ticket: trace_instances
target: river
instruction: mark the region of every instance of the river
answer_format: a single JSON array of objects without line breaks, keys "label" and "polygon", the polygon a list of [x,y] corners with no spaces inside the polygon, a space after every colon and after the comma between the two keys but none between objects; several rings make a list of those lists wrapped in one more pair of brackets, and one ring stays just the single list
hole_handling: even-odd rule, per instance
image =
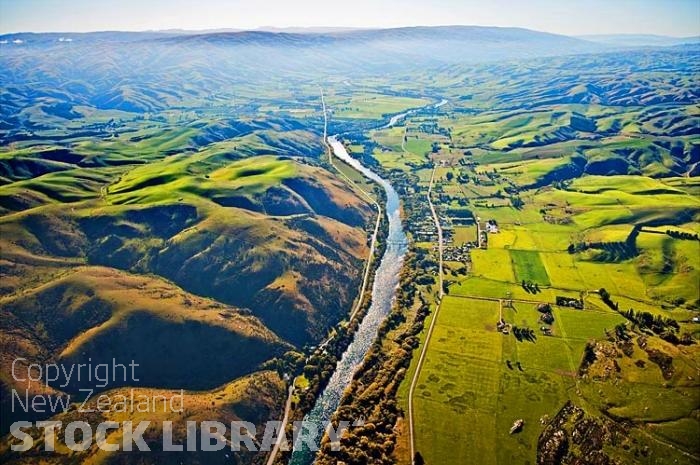
[{"label": "river", "polygon": [[[402,265],[406,250],[407,239],[403,229],[400,213],[400,203],[398,195],[391,184],[350,156],[341,142],[332,135],[328,140],[332,148],[334,155],[382,186],[386,193],[385,211],[389,221],[387,247],[376,270],[372,291],[372,303],[354,336],[353,340],[343,355],[328,383],[313,408],[305,417],[303,421],[316,423],[319,432],[325,426],[339,405],[344,391],[349,384],[355,371],[363,359],[369,348],[377,336],[378,329],[391,309],[395,297]],[[316,453],[305,448],[299,450],[295,448],[290,463],[292,465],[308,465],[314,462]],[[349,423],[356,420],[348,418]]]},{"label": "river", "polygon": [[418,112],[427,108],[439,109],[439,108],[448,103],[448,99],[441,99],[441,101],[436,104],[433,104],[422,107],[417,108],[392,116],[387,124],[381,128],[384,129],[392,127],[402,120],[407,116]]},{"label": "river", "polygon": [[[404,232],[400,214],[400,201],[398,195],[389,182],[351,157],[337,136],[329,136],[328,141],[335,156],[383,187],[386,193],[385,211],[388,217],[389,224],[386,249],[376,270],[372,291],[372,303],[354,336],[353,340],[344,353],[328,383],[312,409],[304,418],[304,422],[315,423],[319,432],[326,425],[338,407],[343,394],[352,379],[354,373],[377,336],[378,329],[391,309],[396,293],[403,261],[407,248],[407,238]],[[310,450],[305,446],[300,448],[295,447],[289,465],[311,465],[315,460],[315,452]],[[438,109],[449,101],[442,99],[439,103],[417,108],[392,116],[384,128],[392,127],[408,116],[426,108]],[[341,419],[352,423],[355,419]]]}]

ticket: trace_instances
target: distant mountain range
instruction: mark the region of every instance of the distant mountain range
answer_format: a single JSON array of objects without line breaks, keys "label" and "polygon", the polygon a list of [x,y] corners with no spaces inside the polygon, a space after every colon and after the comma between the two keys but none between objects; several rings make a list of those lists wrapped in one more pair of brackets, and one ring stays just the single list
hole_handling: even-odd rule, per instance
[{"label": "distant mountain range", "polygon": [[0,40],[10,42],[19,39],[26,43],[32,41],[41,43],[61,38],[107,40],[132,40],[184,36],[216,36],[221,35],[253,37],[262,37],[280,35],[303,35],[310,39],[319,39],[312,36],[341,36],[345,39],[360,37],[365,39],[394,37],[405,38],[413,36],[436,39],[445,38],[445,34],[452,35],[451,40],[477,40],[481,41],[523,39],[527,40],[547,38],[551,40],[576,40],[601,44],[636,47],[641,46],[669,46],[700,42],[700,36],[678,37],[648,34],[597,34],[570,36],[548,33],[521,28],[472,26],[425,26],[390,28],[320,27],[276,27],[270,26],[252,29],[226,28],[197,30],[175,29],[136,31],[103,31],[79,33],[73,32],[60,32],[38,33],[28,32],[0,34]]},{"label": "distant mountain range", "polygon": [[316,47],[361,44],[368,47],[367,52],[380,52],[429,57],[437,61],[484,61],[533,56],[545,56],[596,52],[611,47],[673,46],[700,43],[700,36],[683,38],[654,35],[588,35],[573,37],[518,28],[467,26],[438,26],[434,27],[407,27],[383,29],[343,28],[338,27],[282,28],[267,27],[253,30],[221,29],[197,31],[176,29],[168,30],[135,32],[125,31],[106,31],[83,33],[60,32],[56,33],[16,33],[0,35],[0,46],[46,46],[58,44],[87,43],[122,43],[126,42],[161,41],[238,45]]},{"label": "distant mountain range", "polygon": [[700,36],[684,37],[674,37],[658,35],[640,34],[609,34],[607,35],[587,35],[577,36],[578,38],[589,41],[604,44],[629,47],[664,46],[674,46],[688,44],[696,44],[700,42]]},{"label": "distant mountain range", "polygon": [[203,33],[178,31],[66,33],[21,33],[0,35],[0,126],[17,127],[14,117],[24,108],[39,102],[50,107],[58,101],[104,109],[144,112],[165,108],[177,102],[208,101],[212,92],[253,85],[257,87],[276,80],[319,80],[333,76],[351,80],[356,77],[434,70],[447,66],[483,63],[496,65],[508,60],[528,60],[546,57],[605,53],[631,48],[623,45],[611,45],[609,40],[590,40],[517,28],[462,26],[410,27],[386,29],[262,31],[220,31]]},{"label": "distant mountain range", "polygon": [[20,39],[24,45],[43,45],[63,39],[70,39],[74,42],[96,41],[103,42],[110,41],[119,42],[139,40],[172,39],[190,40],[194,37],[201,41],[219,42],[223,40],[241,43],[284,43],[294,42],[298,45],[316,45],[321,43],[346,41],[365,42],[395,40],[407,41],[411,40],[461,42],[493,43],[501,46],[516,45],[523,42],[545,46],[552,50],[557,47],[561,47],[561,51],[566,51],[566,47],[577,49],[595,47],[588,41],[577,38],[519,28],[468,26],[438,26],[434,27],[407,27],[383,29],[337,28],[261,28],[253,30],[225,29],[194,31],[174,29],[168,30],[135,32],[131,31],[105,31],[81,33],[66,32],[44,33],[23,32],[0,35],[0,40],[10,43]]},{"label": "distant mountain range", "polygon": [[215,46],[214,55],[224,54],[226,59],[235,59],[244,69],[248,59],[256,62],[258,70],[270,57],[272,68],[298,69],[299,65],[336,68],[343,65],[363,69],[381,68],[382,71],[419,63],[424,66],[477,62],[594,52],[605,50],[605,45],[570,37],[524,29],[468,26],[447,26],[443,27],[411,27],[387,29],[373,29],[281,32],[277,31],[233,31],[196,33],[177,31],[139,32],[49,33],[36,34],[32,33],[7,34],[0,37],[3,54],[16,49],[50,48],[60,54],[62,49],[87,45],[94,51],[96,43],[112,50],[100,53],[111,53],[122,44],[129,43],[129,54],[137,53],[135,43],[141,48],[165,47],[185,49],[188,54],[194,46],[201,53],[201,46]]},{"label": "distant mountain range", "polygon": [[61,47],[87,45],[93,48],[96,44],[113,47],[126,43],[137,43],[142,47],[165,46],[189,47],[214,44],[218,49],[226,48],[239,59],[259,59],[264,48],[264,55],[274,57],[279,50],[285,51],[282,60],[274,60],[273,65],[284,64],[290,57],[290,48],[294,48],[294,59],[301,63],[324,67],[314,57],[336,67],[345,62],[354,62],[352,66],[363,68],[381,66],[385,69],[394,65],[421,63],[428,66],[445,64],[495,61],[524,58],[602,52],[615,48],[672,46],[700,42],[700,37],[681,38],[647,35],[604,35],[573,37],[517,28],[469,26],[441,26],[437,27],[408,27],[384,29],[319,28],[262,28],[255,30],[224,29],[201,31],[171,30],[135,32],[107,31],[87,33],[14,33],[0,36],[0,49],[4,52],[21,47]]}]

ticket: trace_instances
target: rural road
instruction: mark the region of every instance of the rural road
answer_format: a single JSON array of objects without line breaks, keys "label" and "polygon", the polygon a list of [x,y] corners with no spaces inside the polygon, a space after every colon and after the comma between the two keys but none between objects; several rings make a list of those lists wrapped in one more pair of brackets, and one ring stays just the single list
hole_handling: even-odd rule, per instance
[{"label": "rural road", "polygon": [[477,237],[477,244],[479,248],[482,248],[482,242],[481,223],[481,219],[480,217],[476,217]]},{"label": "rural road", "polygon": [[323,91],[321,88],[321,99],[324,119],[323,142],[326,147],[330,164],[345,180],[359,191],[365,196],[369,203],[373,205],[377,212],[377,218],[371,240],[370,247],[358,300],[350,315],[349,322],[354,318],[360,309],[363,302],[363,298],[369,281],[369,276],[371,269],[371,262],[375,252],[377,238],[381,222],[382,214],[382,209],[378,202],[372,198],[370,194],[363,189],[358,185],[343,172],[335,166],[333,158],[334,149],[328,141],[328,136],[327,132],[328,122],[325,100]]},{"label": "rural road", "polygon": [[415,387],[419,377],[433,330],[438,317],[442,299],[444,297],[443,276],[443,237],[442,230],[439,219],[434,206],[432,202],[431,195],[435,177],[436,167],[434,167],[431,176],[427,198],[436,227],[438,235],[438,243],[439,265],[438,273],[439,295],[437,306],[431,321],[421,352],[409,390],[408,401],[408,415],[411,463],[414,464],[415,452],[414,420],[413,405],[413,398]]},{"label": "rural road", "polygon": [[277,439],[268,459],[265,465],[273,465],[278,452],[283,441],[286,441],[286,435],[285,433],[291,407],[294,390],[293,381],[288,390],[288,396],[285,407],[282,423]]}]

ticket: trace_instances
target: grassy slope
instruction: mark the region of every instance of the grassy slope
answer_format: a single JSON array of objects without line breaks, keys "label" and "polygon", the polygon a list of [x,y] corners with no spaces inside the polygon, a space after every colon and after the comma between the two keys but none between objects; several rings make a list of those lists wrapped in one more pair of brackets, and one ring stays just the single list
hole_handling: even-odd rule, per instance
[{"label": "grassy slope", "polygon": [[[13,356],[69,363],[116,359],[135,360],[141,367],[138,390],[151,394],[178,387],[202,390],[185,397],[188,419],[261,421],[279,417],[284,403],[284,383],[273,373],[255,373],[263,363],[296,345],[315,342],[350,309],[367,249],[364,228],[370,221],[370,208],[350,187],[310,159],[288,158],[318,150],[317,135],[259,118],[252,133],[217,141],[217,137],[229,137],[228,126],[212,130],[210,125],[131,121],[137,131],[110,138],[91,137],[69,140],[70,151],[38,150],[33,140],[1,148],[4,177],[0,189],[0,235],[3,325],[0,331],[3,401],[14,384],[7,376]],[[133,456],[89,452],[86,463],[131,463]],[[191,458],[175,454],[161,459],[173,464]],[[31,158],[31,164],[11,165],[18,157]],[[3,404],[3,431],[9,420]],[[240,459],[248,463],[256,457],[247,454]],[[62,162],[51,162],[43,157],[60,157]],[[158,430],[148,433],[158,442]],[[81,386],[68,386],[71,393]]]}]

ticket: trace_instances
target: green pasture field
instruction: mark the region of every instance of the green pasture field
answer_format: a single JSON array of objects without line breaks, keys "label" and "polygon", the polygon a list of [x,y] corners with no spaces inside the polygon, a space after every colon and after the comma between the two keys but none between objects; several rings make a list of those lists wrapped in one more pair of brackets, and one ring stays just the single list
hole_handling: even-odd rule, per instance
[{"label": "green pasture field", "polygon": [[533,184],[554,169],[565,165],[569,163],[571,159],[570,157],[562,157],[560,158],[547,158],[536,160],[530,160],[506,163],[498,163],[482,165],[487,171],[495,170],[499,173],[510,177],[517,185],[526,185]]},{"label": "green pasture field", "polygon": [[329,98],[327,103],[333,108],[333,116],[339,118],[372,119],[379,119],[386,115],[399,113],[412,108],[423,106],[431,102],[427,99],[422,99],[406,97],[399,97],[387,95],[366,93],[368,94],[356,94],[349,97],[337,96]]},{"label": "green pasture field", "polygon": [[495,325],[498,315],[498,303],[452,298],[445,298],[443,303],[414,396],[415,420],[419,426],[416,444],[428,463],[473,463],[492,455],[485,453],[496,440],[495,411],[497,405],[501,351],[501,336],[487,328]]},{"label": "green pasture field", "polygon": [[372,138],[379,144],[395,152],[402,152],[402,143],[405,132],[405,128],[401,126],[396,126],[394,127],[378,130],[372,132]]},{"label": "green pasture field", "polygon": [[[567,295],[567,292],[558,292],[550,288],[541,288],[541,292],[536,295],[532,295],[524,290],[519,283],[506,282],[482,276],[469,275],[465,278],[459,280],[450,286],[449,290],[450,295],[459,296],[480,296],[499,299],[505,299],[509,294],[511,298],[524,299],[540,302],[551,302],[557,294]],[[512,275],[512,268],[509,263],[506,263],[505,266]],[[472,272],[476,275],[476,269]],[[473,264],[473,269],[477,266]]]},{"label": "green pasture field", "polygon": [[418,138],[409,135],[405,143],[405,147],[406,151],[413,153],[422,157],[426,155],[431,152],[431,148],[432,144],[431,141],[423,138]]},{"label": "green pasture field", "polygon": [[531,250],[514,250],[510,249],[510,255],[515,276],[517,281],[530,281],[542,285],[549,285],[550,281],[546,270],[540,258],[539,252]]},{"label": "green pasture field", "polygon": [[[578,355],[591,331],[604,332],[597,326],[593,329],[583,321],[569,318],[569,313],[581,311],[565,310],[556,311],[554,336],[538,336],[535,342],[517,342],[513,334],[505,335],[497,332],[495,325],[499,315],[499,303],[448,296],[443,301],[414,397],[415,417],[417,424],[417,447],[428,463],[526,463],[534,461],[534,445],[541,430],[539,419],[563,406],[576,386],[574,374],[578,365]],[[539,315],[533,304],[514,303],[514,309],[504,309],[503,316],[507,322],[536,328]],[[519,418],[526,420],[524,430],[515,436],[508,433],[512,423]],[[611,314],[611,318],[622,319],[617,315]],[[516,368],[519,361],[522,371]],[[566,333],[559,325],[567,327]],[[512,369],[505,362],[510,360]],[[585,316],[596,318],[598,314]]]},{"label": "green pasture field", "polygon": [[214,195],[240,195],[264,191],[264,189],[296,174],[294,162],[287,160],[279,160],[275,157],[253,157],[220,167],[210,165],[204,157],[182,156],[177,159],[170,159],[152,163],[135,168],[123,176],[115,183],[109,186],[107,199],[111,202],[120,204],[131,203],[154,203],[186,197],[201,197],[210,198]]},{"label": "green pasture field", "polygon": [[508,283],[515,283],[516,279],[512,267],[510,266],[511,262],[510,253],[506,250],[496,249],[482,250],[478,249],[471,252],[474,271],[474,275]]},{"label": "green pasture field", "polygon": [[409,152],[375,150],[373,156],[385,169],[398,169],[406,171],[410,170],[412,165],[421,164],[424,160]]}]

